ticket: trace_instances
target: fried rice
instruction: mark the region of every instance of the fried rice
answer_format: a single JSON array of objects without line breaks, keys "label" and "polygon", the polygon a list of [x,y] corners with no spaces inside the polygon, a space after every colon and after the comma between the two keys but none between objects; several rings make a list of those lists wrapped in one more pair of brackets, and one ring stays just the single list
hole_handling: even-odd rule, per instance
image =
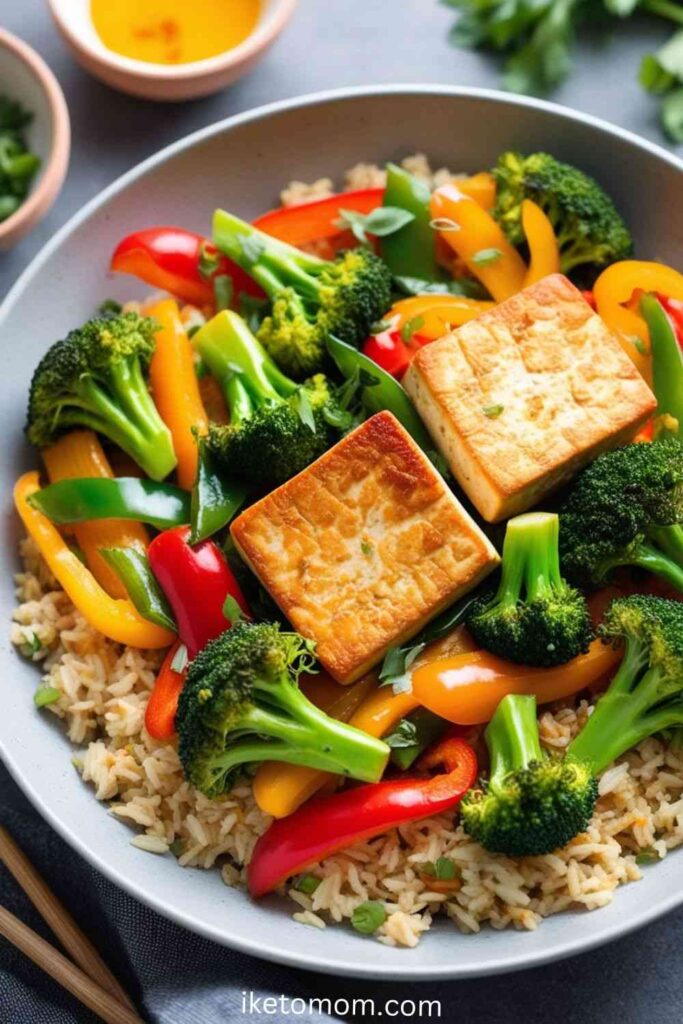
[{"label": "fried rice", "polygon": [[[619,885],[641,879],[641,864],[662,858],[683,842],[683,750],[658,738],[649,738],[607,770],[600,779],[598,804],[588,829],[561,850],[544,856],[513,859],[489,853],[469,838],[452,814],[407,824],[329,858],[310,870],[321,882],[311,895],[287,888],[297,922],[318,928],[350,919],[356,907],[368,900],[382,901],[388,914],[376,937],[390,946],[414,947],[438,913],[447,916],[462,933],[476,933],[486,924],[496,928],[535,929],[544,917],[571,908],[597,909],[610,903]],[[11,640],[43,673],[42,684],[59,690],[60,698],[44,709],[61,718],[75,750],[73,765],[110,812],[136,830],[131,842],[145,852],[176,857],[180,866],[219,870],[226,885],[241,886],[255,842],[271,821],[256,805],[248,776],[220,800],[209,800],[185,781],[174,742],[160,746],[144,729],[144,712],[163,653],[137,650],[107,640],[87,623],[52,577],[29,538],[20,545],[24,569],[16,577],[18,605],[13,616]],[[548,750],[563,750],[578,731],[592,709],[584,699],[542,708],[539,719],[542,742]],[[283,204],[292,205],[331,194],[334,183],[326,177],[311,184],[292,182],[281,194]],[[379,187],[385,182],[383,169],[362,162],[346,173],[345,189]],[[433,172],[424,156],[418,153],[402,162],[407,169],[435,186],[455,176],[446,168]],[[440,882],[424,868],[443,857],[455,864],[454,878]]]}]

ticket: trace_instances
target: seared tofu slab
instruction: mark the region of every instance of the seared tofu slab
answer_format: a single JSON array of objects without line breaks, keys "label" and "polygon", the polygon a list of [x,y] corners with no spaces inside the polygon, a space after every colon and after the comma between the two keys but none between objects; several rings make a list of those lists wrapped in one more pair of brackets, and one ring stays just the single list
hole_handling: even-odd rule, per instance
[{"label": "seared tofu slab", "polygon": [[337,681],[350,684],[382,659],[389,647],[411,638],[423,625],[486,576],[500,561],[494,548],[458,502],[434,467],[393,415],[382,411],[365,422],[309,467],[242,513],[230,529],[239,551],[298,631],[316,641],[319,660]]},{"label": "seared tofu slab", "polygon": [[557,274],[544,279],[418,352],[402,382],[458,481],[485,519],[495,522],[528,510],[602,452],[630,440],[656,409],[656,399],[613,334],[567,277]]}]

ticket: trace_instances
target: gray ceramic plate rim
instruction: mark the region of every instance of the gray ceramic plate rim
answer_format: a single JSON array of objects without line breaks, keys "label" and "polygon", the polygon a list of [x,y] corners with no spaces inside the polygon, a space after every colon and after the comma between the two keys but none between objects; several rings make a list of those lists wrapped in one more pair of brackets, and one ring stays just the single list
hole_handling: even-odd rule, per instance
[{"label": "gray ceramic plate rim", "polygon": [[[624,936],[673,910],[683,903],[683,888],[594,936],[583,935],[555,945],[547,951],[528,955],[520,946],[520,956],[502,961],[489,959],[479,967],[472,965],[463,970],[455,964],[449,968],[405,965],[377,968],[370,963],[365,967],[347,967],[330,957],[301,955],[275,946],[264,946],[193,919],[191,915],[174,910],[145,891],[134,879],[122,876],[116,868],[98,855],[46,805],[24,777],[10,750],[3,746],[1,750],[4,763],[19,786],[41,815],[67,843],[96,869],[132,896],[167,918],[209,939],[243,952],[286,965],[342,975],[411,980],[436,980],[494,975],[538,966],[590,950]],[[534,98],[514,96],[493,90],[411,83],[330,90],[277,102],[225,119],[178,140],[128,171],[90,201],[65,224],[42,249],[18,279],[0,306],[0,324],[10,312],[15,301],[31,284],[34,277],[68,236],[85,222],[89,216],[142,175],[198,143],[245,123],[266,119],[273,114],[349,98],[397,95],[405,93],[483,99],[541,110],[563,119],[588,125],[645,151],[683,173],[683,161],[660,147],[598,118]]]}]

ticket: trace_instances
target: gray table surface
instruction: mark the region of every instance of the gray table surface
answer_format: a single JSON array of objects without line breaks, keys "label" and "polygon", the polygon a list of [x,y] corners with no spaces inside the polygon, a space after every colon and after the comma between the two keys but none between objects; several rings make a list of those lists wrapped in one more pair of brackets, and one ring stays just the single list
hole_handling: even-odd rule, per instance
[{"label": "gray table surface", "polygon": [[[0,299],[43,244],[83,204],[131,166],[179,137],[227,116],[267,102],[332,87],[395,82],[431,82],[496,87],[497,64],[482,55],[452,50],[445,41],[452,14],[432,0],[348,0],[331,4],[325,0],[301,0],[293,23],[256,71],[223,94],[182,105],[155,105],[120,95],[93,80],[74,65],[51,24],[45,0],[0,0],[0,23],[35,46],[53,68],[64,89],[72,118],[73,141],[70,174],[55,208],[34,233],[9,254],[0,255]],[[683,977],[678,964],[677,941],[683,917],[680,911],[609,947],[571,961],[514,977],[440,987],[444,999],[443,1018],[449,1020],[458,1013],[480,1021],[518,1020],[615,1021],[656,1024],[678,1020],[683,999]],[[634,81],[641,51],[664,38],[667,30],[648,22],[628,24],[614,37],[585,42],[578,51],[575,76],[553,97],[559,102],[605,118],[660,143],[655,106]],[[278,969],[278,987],[300,991],[301,974]],[[218,1017],[205,1018],[207,1023],[243,1019],[235,1003]],[[56,1005],[51,1024],[59,1024],[64,1018]],[[325,993],[327,982],[321,977],[313,989]],[[355,995],[367,994],[371,986],[358,984]],[[2,771],[0,788],[14,786]],[[23,798],[16,793],[10,802],[19,809]]]}]

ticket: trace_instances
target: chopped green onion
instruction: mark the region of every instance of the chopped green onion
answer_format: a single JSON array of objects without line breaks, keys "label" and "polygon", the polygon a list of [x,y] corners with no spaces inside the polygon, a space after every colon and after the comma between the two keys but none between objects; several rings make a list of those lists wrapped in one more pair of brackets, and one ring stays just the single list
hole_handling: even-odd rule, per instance
[{"label": "chopped green onion", "polygon": [[489,418],[497,418],[501,415],[504,410],[504,406],[501,404],[494,404],[486,407],[482,407],[482,413]]},{"label": "chopped green onion", "polygon": [[488,248],[477,251],[472,258],[472,262],[477,266],[484,267],[491,265],[500,259],[502,255],[501,249],[493,248]]},{"label": "chopped green onion", "polygon": [[232,626],[233,625],[240,621],[245,620],[245,615],[237,601],[232,595],[228,594],[223,605],[223,614]]}]

